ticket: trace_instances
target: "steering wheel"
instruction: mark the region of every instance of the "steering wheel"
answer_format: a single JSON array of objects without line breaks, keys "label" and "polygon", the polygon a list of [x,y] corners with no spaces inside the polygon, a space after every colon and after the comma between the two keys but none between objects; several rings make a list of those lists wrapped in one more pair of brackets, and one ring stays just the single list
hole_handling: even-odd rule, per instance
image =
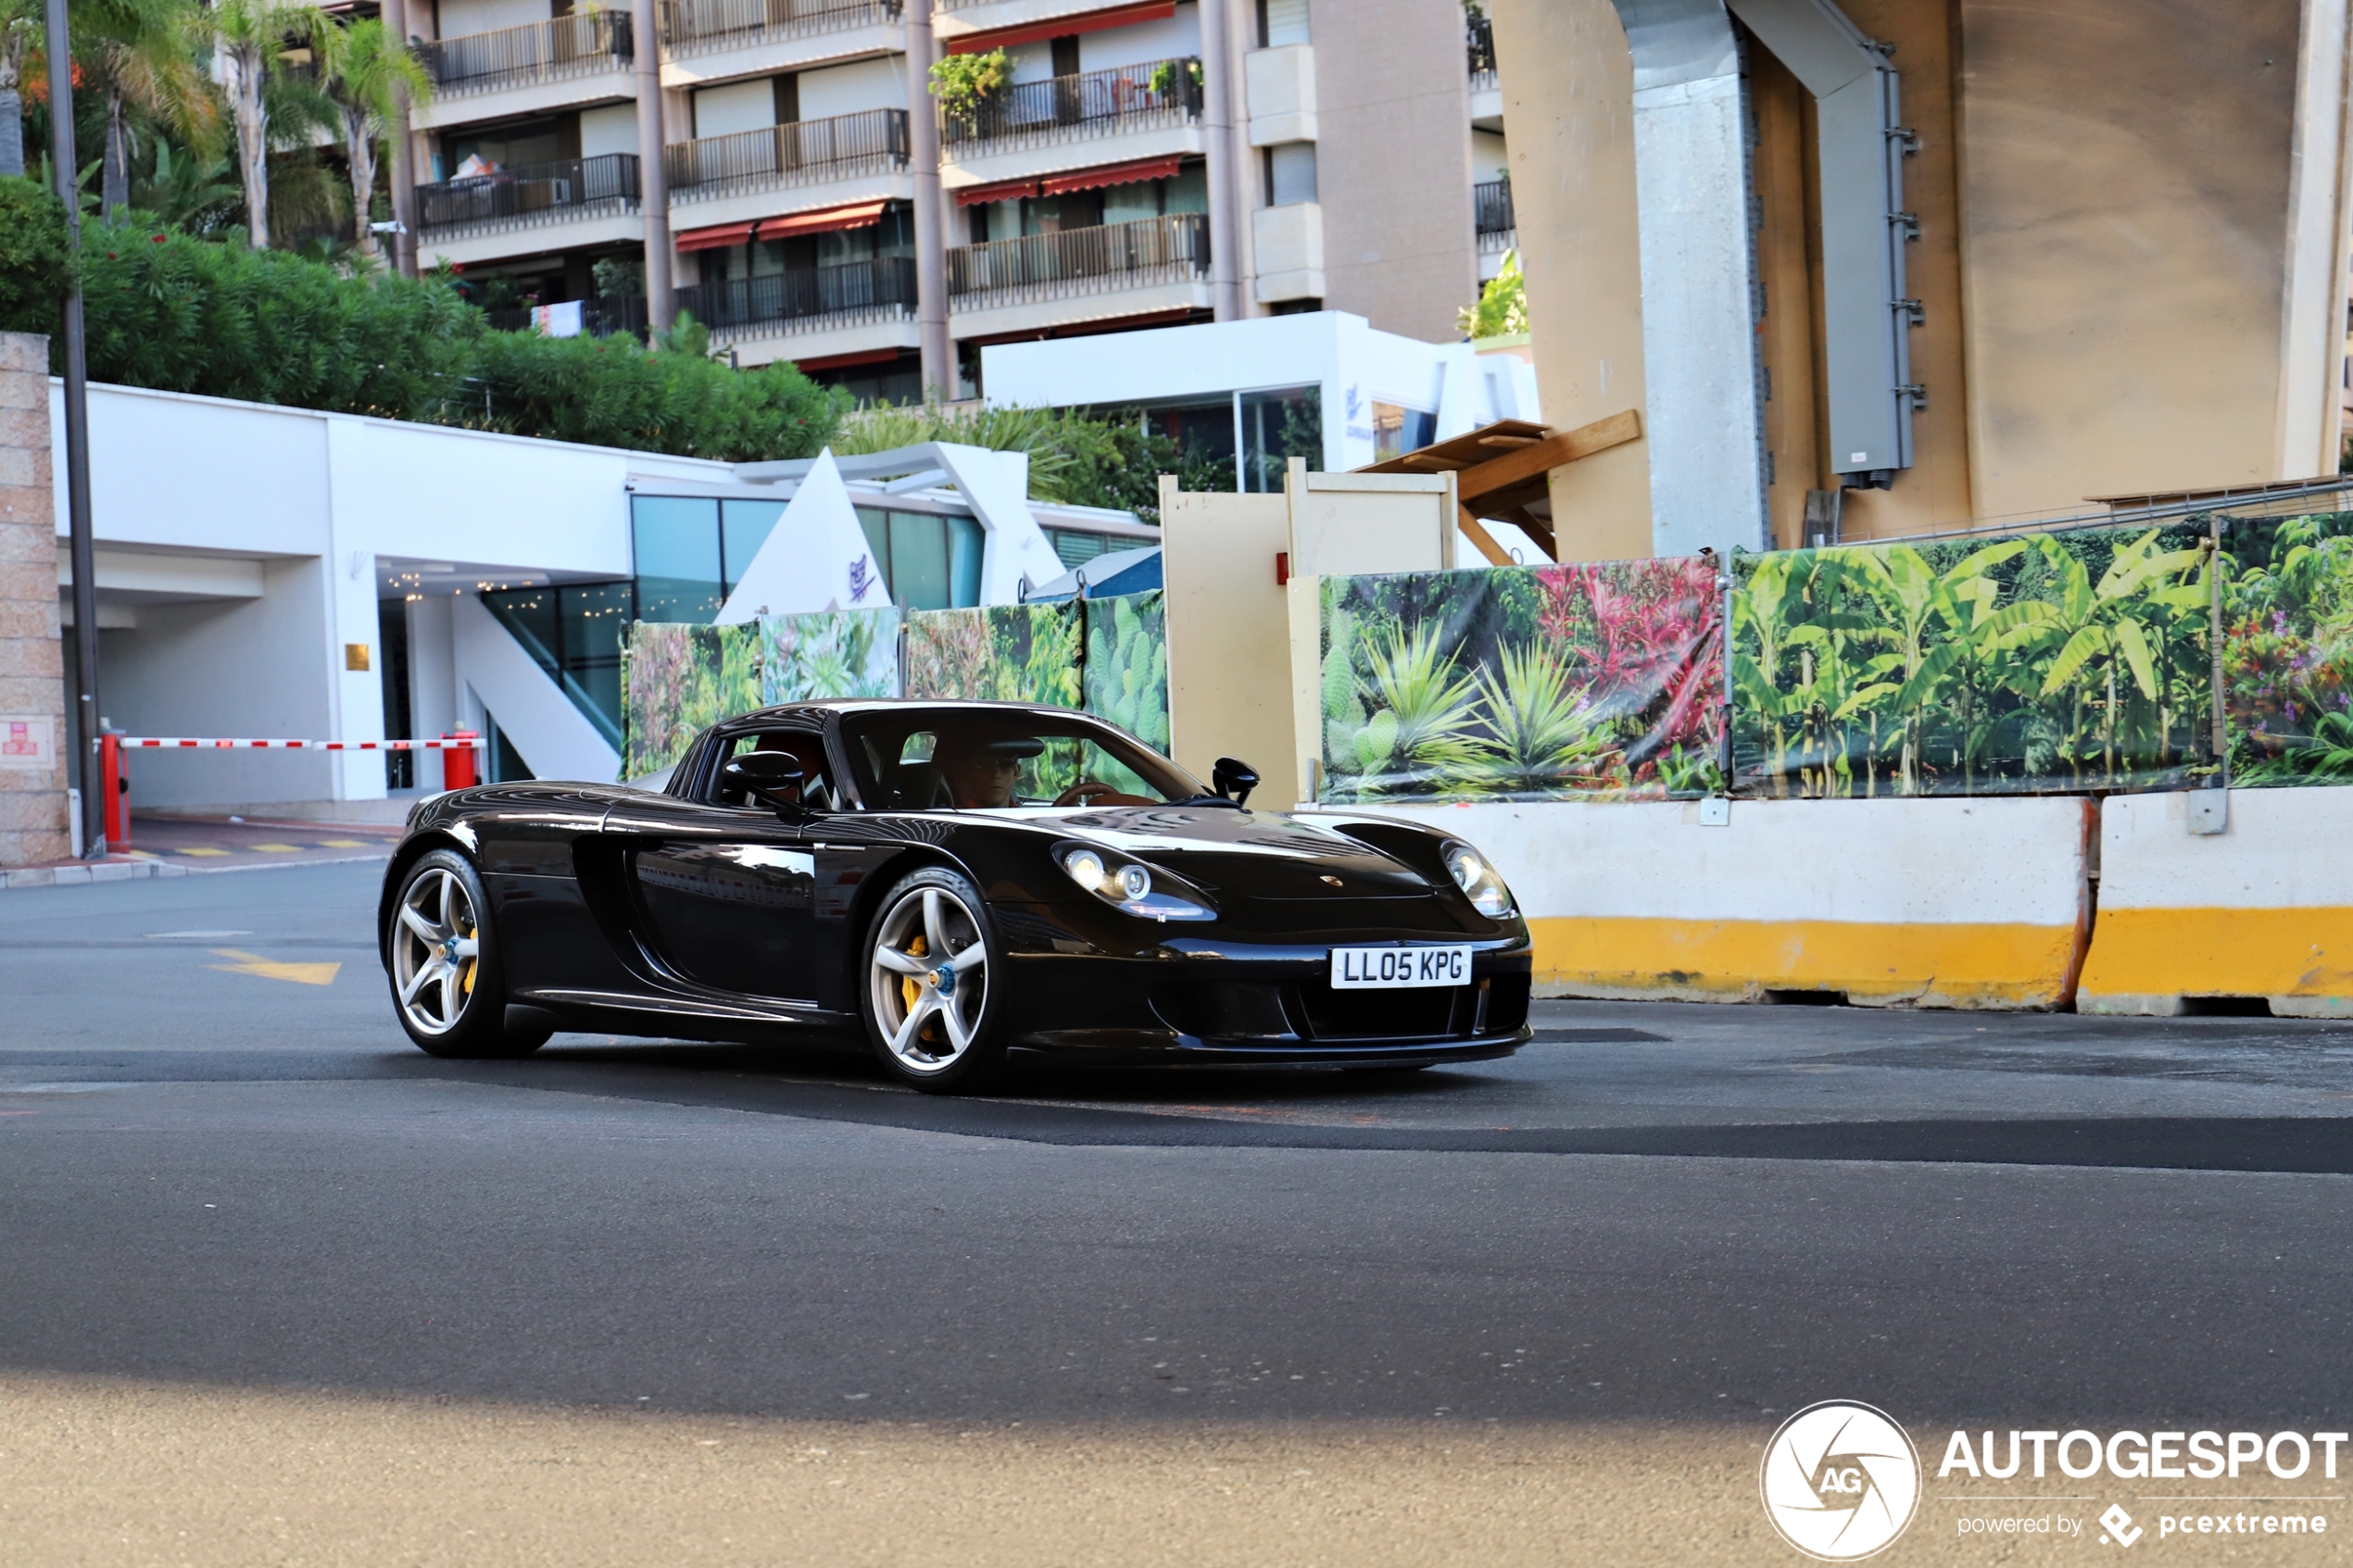
[{"label": "steering wheel", "polygon": [[1060,794],[1052,803],[1058,807],[1089,804],[1089,797],[1105,797],[1116,796],[1121,793],[1116,787],[1098,780],[1083,779]]}]

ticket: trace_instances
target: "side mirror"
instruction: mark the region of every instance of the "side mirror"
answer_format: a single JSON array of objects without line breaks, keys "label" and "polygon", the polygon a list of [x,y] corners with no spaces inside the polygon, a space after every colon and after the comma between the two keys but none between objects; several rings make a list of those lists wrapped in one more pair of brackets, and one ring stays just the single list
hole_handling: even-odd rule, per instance
[{"label": "side mirror", "polygon": [[1213,785],[1216,793],[1233,799],[1238,806],[1245,805],[1250,794],[1259,783],[1259,775],[1247,764],[1234,758],[1220,758],[1214,764]]},{"label": "side mirror", "polygon": [[799,795],[805,777],[799,759],[789,752],[753,752],[730,759],[720,770],[723,785],[779,810],[798,814],[802,809]]}]

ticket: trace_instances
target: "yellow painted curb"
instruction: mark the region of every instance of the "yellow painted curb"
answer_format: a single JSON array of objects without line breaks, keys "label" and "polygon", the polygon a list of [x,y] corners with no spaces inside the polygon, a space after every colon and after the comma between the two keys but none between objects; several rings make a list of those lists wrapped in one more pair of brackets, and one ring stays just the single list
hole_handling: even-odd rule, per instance
[{"label": "yellow painted curb", "polygon": [[1721,921],[1638,918],[1541,917],[1529,920],[1535,947],[1534,979],[1541,994],[1720,1001],[1757,999],[1769,990],[1837,991],[1856,1003],[2000,1009],[2053,1007],[2068,998],[2083,947],[2081,928],[2020,924]]},{"label": "yellow painted curb", "polygon": [[2082,981],[2081,998],[2250,996],[2353,999],[2353,907],[2288,909],[2130,909],[2100,910]]}]

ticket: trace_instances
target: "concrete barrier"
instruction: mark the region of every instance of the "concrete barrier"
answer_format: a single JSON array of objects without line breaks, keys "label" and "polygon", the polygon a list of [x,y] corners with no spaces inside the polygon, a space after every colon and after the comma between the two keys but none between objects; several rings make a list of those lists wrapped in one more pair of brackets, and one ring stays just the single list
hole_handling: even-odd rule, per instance
[{"label": "concrete barrier", "polygon": [[2112,796],[2101,806],[2099,912],[2077,1000],[2082,1011],[2167,1015],[2190,1010],[2196,997],[2266,997],[2276,1015],[2353,1017],[2353,791],[2339,787],[2230,790],[2221,833],[2192,833],[2192,797],[2183,794]]},{"label": "concrete barrier", "polygon": [[1855,1004],[2002,1009],[2054,1008],[2070,998],[2089,933],[2087,862],[2096,804],[2078,797],[1731,802],[1725,825],[1703,825],[1701,803],[1562,803],[1385,806],[1373,814],[1408,818],[1451,830],[1487,854],[1510,884],[1531,922],[1538,995],[1719,1001],[1776,1000],[1775,993],[1840,993]]}]

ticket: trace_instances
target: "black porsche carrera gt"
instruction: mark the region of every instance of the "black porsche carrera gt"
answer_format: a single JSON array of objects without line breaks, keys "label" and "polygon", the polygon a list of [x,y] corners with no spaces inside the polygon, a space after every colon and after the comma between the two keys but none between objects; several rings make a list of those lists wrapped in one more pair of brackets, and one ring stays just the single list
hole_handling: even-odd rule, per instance
[{"label": "black porsche carrera gt", "polygon": [[466,788],[421,802],[388,868],[379,911],[382,952],[400,1023],[424,1051],[449,1057],[518,1057],[562,1029],[730,1041],[864,1038],[894,1074],[925,1090],[969,1089],[1017,1051],[1078,1062],[1409,1068],[1508,1055],[1528,1038],[1530,940],[1506,885],[1473,847],[1395,819],[1249,810],[1250,770],[1222,759],[1211,789],[1117,728],[1077,711],[1022,704],[839,700],[774,708],[716,725],[691,744],[662,791],[532,782]]}]

